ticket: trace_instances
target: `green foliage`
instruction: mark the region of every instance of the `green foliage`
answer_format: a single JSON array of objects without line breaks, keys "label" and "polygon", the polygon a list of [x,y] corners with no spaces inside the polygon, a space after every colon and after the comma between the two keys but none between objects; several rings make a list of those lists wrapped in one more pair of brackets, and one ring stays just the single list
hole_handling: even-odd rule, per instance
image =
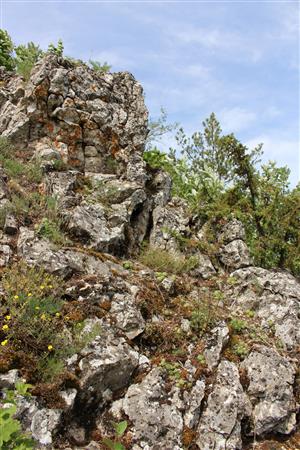
[{"label": "green foliage", "polygon": [[68,242],[70,242],[65,235],[61,230],[61,223],[59,219],[57,217],[53,220],[50,219],[46,217],[44,217],[38,226],[38,227],[37,231],[39,236],[47,238],[55,244],[60,246],[67,245]]},{"label": "green foliage", "polygon": [[140,261],[147,266],[161,273],[166,272],[175,274],[188,272],[197,266],[198,262],[198,258],[196,256],[192,256],[188,257],[180,253],[172,253],[168,251],[159,248],[148,246],[142,253],[140,257]]},{"label": "green foliage", "polygon": [[247,328],[247,325],[245,321],[237,318],[232,318],[229,324],[231,328],[234,332],[239,333],[246,328]]},{"label": "green foliage", "polygon": [[[20,421],[14,418],[17,409],[14,391],[6,390],[5,393],[5,397],[2,401],[7,407],[0,409],[0,427],[1,431],[0,436],[0,448],[4,450],[30,450],[35,448],[34,441],[26,434],[22,432]],[[18,394],[24,396],[29,395],[27,391],[31,386],[29,384],[17,383],[16,388]]]},{"label": "green foliage", "polygon": [[128,425],[127,421],[123,421],[118,423],[113,423],[114,430],[116,435],[114,440],[109,439],[107,438],[102,441],[106,446],[107,447],[112,450],[125,450],[125,448],[119,441],[122,437],[124,434],[126,430]]},{"label": "green foliage", "polygon": [[15,66],[15,63],[13,57],[13,51],[14,47],[11,39],[9,35],[6,30],[0,29],[0,66],[4,66],[7,70],[13,70]]},{"label": "green foliage", "polygon": [[98,61],[92,60],[90,58],[89,63],[89,64],[93,70],[98,72],[102,72],[106,73],[110,71],[111,67],[107,62],[102,63]]},{"label": "green foliage", "polygon": [[198,333],[202,333],[204,332],[214,324],[215,320],[214,312],[210,305],[209,305],[205,303],[199,303],[199,304],[196,309],[192,312],[190,320],[192,330]]},{"label": "green foliage", "polygon": [[36,62],[43,56],[43,52],[38,45],[36,45],[32,42],[30,42],[25,45],[20,45],[15,48],[15,55],[16,53],[15,62],[17,72],[21,75],[27,80],[29,79],[31,71]]},{"label": "green foliage", "polygon": [[196,132],[191,137],[187,137],[182,128],[177,131],[176,140],[181,153],[180,158],[174,149],[170,149],[168,155],[155,148],[145,152],[144,159],[152,169],[162,168],[172,177],[172,193],[187,201],[191,209],[201,222],[209,224],[208,231],[212,229],[220,222],[236,218],[242,221],[245,227],[247,242],[256,265],[268,268],[279,267],[289,269],[296,275],[300,273],[300,184],[292,190],[289,189],[289,170],[285,167],[277,167],[273,161],[258,168],[262,152],[262,144],[251,150],[237,140],[233,134],[224,135],[214,113],[203,122],[203,131]]},{"label": "green foliage", "polygon": [[64,48],[63,42],[60,38],[56,46],[52,43],[49,44],[47,52],[53,54],[54,54],[59,57],[61,57],[63,56]]},{"label": "green foliage", "polygon": [[243,342],[239,342],[233,346],[233,349],[234,353],[242,359],[243,359],[247,356],[249,352],[249,348],[247,344]]}]

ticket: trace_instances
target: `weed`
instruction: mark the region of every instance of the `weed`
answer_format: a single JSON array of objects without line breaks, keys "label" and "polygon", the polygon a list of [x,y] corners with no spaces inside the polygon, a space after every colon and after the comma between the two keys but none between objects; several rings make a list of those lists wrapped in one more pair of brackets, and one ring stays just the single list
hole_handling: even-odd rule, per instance
[{"label": "weed", "polygon": [[202,365],[205,365],[206,363],[206,361],[205,357],[202,353],[196,356],[198,357],[196,357],[197,361]]},{"label": "weed", "polygon": [[198,333],[202,333],[204,332],[213,325],[215,321],[214,312],[212,308],[207,304],[206,303],[202,303],[198,305],[197,309],[194,310],[191,315],[190,321],[192,330]]},{"label": "weed", "polygon": [[128,425],[127,421],[123,421],[118,423],[113,423],[113,425],[115,432],[115,436],[114,440],[108,439],[103,439],[103,444],[107,446],[110,450],[125,450],[125,448],[120,442],[120,440],[123,436],[126,430]]},{"label": "weed", "polygon": [[231,328],[234,332],[239,333],[248,327],[245,321],[240,319],[234,318],[232,318],[229,324]]},{"label": "weed", "polygon": [[63,246],[70,242],[66,237],[64,233],[61,230],[61,223],[59,219],[53,220],[49,219],[46,217],[44,218],[43,218],[38,227],[37,231],[39,236],[44,237],[48,239],[55,244]]},{"label": "weed", "polygon": [[198,258],[194,256],[187,257],[180,253],[172,253],[162,249],[155,247],[148,246],[142,253],[140,257],[140,261],[147,266],[159,272],[164,273],[162,272],[175,273],[173,274],[188,272],[197,266],[198,262]]},{"label": "weed", "polygon": [[239,342],[233,346],[233,350],[235,354],[239,357],[243,359],[247,356],[249,352],[249,348],[247,344],[242,342]]}]

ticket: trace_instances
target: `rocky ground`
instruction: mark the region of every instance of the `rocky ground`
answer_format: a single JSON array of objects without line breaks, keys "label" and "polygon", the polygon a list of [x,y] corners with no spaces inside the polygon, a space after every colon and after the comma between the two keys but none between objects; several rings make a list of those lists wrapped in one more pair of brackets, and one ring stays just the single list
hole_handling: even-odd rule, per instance
[{"label": "rocky ground", "polygon": [[[300,449],[298,425],[299,398],[300,282],[287,272],[253,267],[242,226],[237,220],[221,223],[208,243],[206,226],[196,222],[181,199],[171,198],[171,181],[165,173],[148,168],[142,159],[147,133],[147,115],[141,87],[129,73],[103,74],[52,55],[45,58],[36,65],[28,82],[15,75],[0,71],[0,133],[13,144],[1,159],[0,188],[1,226],[0,249],[2,312],[1,324],[0,387],[13,389],[20,378],[33,385],[30,398],[17,394],[17,416],[25,430],[31,433],[39,449],[105,449],[104,439],[108,437],[124,448],[135,450],[175,450]],[[9,296],[21,297],[18,270],[20,262],[37,271],[43,268],[57,285],[63,304],[56,318],[48,317],[61,342],[67,338],[69,348],[75,339],[74,326],[80,324],[79,345],[61,360],[61,370],[47,378],[34,367],[41,354],[46,355],[27,336],[6,338],[5,317],[10,317]],[[112,424],[125,421],[128,426],[120,439],[115,436]],[[55,202],[55,208],[49,209],[49,198]],[[12,273],[18,274],[9,282]]]}]

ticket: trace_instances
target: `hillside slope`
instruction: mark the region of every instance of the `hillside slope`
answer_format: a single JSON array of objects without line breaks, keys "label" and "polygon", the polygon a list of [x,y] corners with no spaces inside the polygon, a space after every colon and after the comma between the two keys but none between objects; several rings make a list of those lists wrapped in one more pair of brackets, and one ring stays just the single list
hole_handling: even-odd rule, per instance
[{"label": "hillside slope", "polygon": [[[299,404],[300,284],[290,273],[253,267],[242,224],[237,220],[223,221],[208,242],[207,230],[191,217],[185,202],[171,196],[171,179],[163,171],[151,169],[143,160],[148,116],[141,87],[129,73],[103,74],[49,54],[35,66],[29,81],[0,69],[0,162],[0,216],[1,314],[0,387],[13,390],[20,379],[32,384],[30,396],[15,392],[16,417],[40,449],[105,449],[105,438],[111,438],[110,449],[169,450],[194,449],[206,450],[267,449],[300,449],[297,431]],[[126,429],[116,434],[112,424],[127,420]]]}]

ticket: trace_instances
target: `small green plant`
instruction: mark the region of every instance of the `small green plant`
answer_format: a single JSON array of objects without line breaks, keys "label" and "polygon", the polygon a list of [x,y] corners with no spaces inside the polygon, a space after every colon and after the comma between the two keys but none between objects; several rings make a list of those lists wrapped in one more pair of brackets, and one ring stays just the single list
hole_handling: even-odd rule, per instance
[{"label": "small green plant", "polygon": [[125,261],[123,264],[123,268],[127,270],[132,270],[133,268],[133,263],[130,261]]},{"label": "small green plant", "polygon": [[160,282],[164,281],[164,279],[168,276],[167,272],[155,272],[155,276],[158,282]]},{"label": "small green plant", "polygon": [[248,327],[245,321],[240,319],[234,318],[229,322],[229,324],[231,328],[234,332],[239,333]]},{"label": "small green plant", "polygon": [[115,436],[114,440],[108,439],[109,438],[103,439],[103,445],[104,443],[108,449],[113,450],[125,450],[125,447],[121,444],[120,440],[123,436],[126,430],[128,425],[127,421],[123,421],[118,423],[113,423],[113,425],[115,432]]},{"label": "small green plant", "polygon": [[239,342],[233,346],[233,350],[237,356],[243,359],[244,358],[248,355],[249,351],[249,348],[247,344],[242,342]]},{"label": "small green plant", "polygon": [[90,67],[95,71],[98,72],[103,72],[105,73],[110,71],[111,67],[107,62],[102,63],[98,61],[92,60],[90,58],[89,63]]},{"label": "small green plant", "polygon": [[142,253],[140,257],[140,261],[147,266],[161,273],[167,272],[168,273],[173,273],[175,274],[188,272],[197,266],[198,262],[198,258],[194,256],[187,257],[180,253],[174,253],[155,247],[148,246]]},{"label": "small green plant", "polygon": [[253,318],[255,316],[255,312],[252,310],[247,310],[245,313],[246,316],[250,318]]},{"label": "small green plant", "polygon": [[54,220],[49,219],[46,217],[42,219],[42,220],[38,227],[37,231],[39,236],[44,237],[48,239],[54,243],[61,246],[66,245],[69,241],[61,230],[61,224],[59,220],[58,219]]},{"label": "small green plant", "polygon": [[[22,432],[21,425],[19,421],[14,417],[17,411],[15,392],[11,390],[5,390],[5,398],[0,401],[4,404],[4,407],[0,409],[0,448],[4,450],[31,450],[35,448],[34,441],[26,434]],[[31,385],[22,383],[17,383],[15,387],[18,394],[23,396],[27,396],[30,394],[27,392]]]},{"label": "small green plant", "polygon": [[49,44],[47,52],[51,54],[53,54],[59,57],[61,57],[63,56],[64,48],[63,42],[60,38],[56,46],[52,43]]},{"label": "small green plant", "polygon": [[198,357],[196,357],[197,361],[202,365],[205,365],[206,363],[206,361],[205,357],[202,353],[196,356]]},{"label": "small green plant", "polygon": [[192,313],[191,316],[190,320],[191,328],[192,330],[198,333],[202,333],[206,331],[207,329],[212,327],[215,321],[214,312],[214,311],[211,307],[211,306],[205,303],[200,303]]}]

